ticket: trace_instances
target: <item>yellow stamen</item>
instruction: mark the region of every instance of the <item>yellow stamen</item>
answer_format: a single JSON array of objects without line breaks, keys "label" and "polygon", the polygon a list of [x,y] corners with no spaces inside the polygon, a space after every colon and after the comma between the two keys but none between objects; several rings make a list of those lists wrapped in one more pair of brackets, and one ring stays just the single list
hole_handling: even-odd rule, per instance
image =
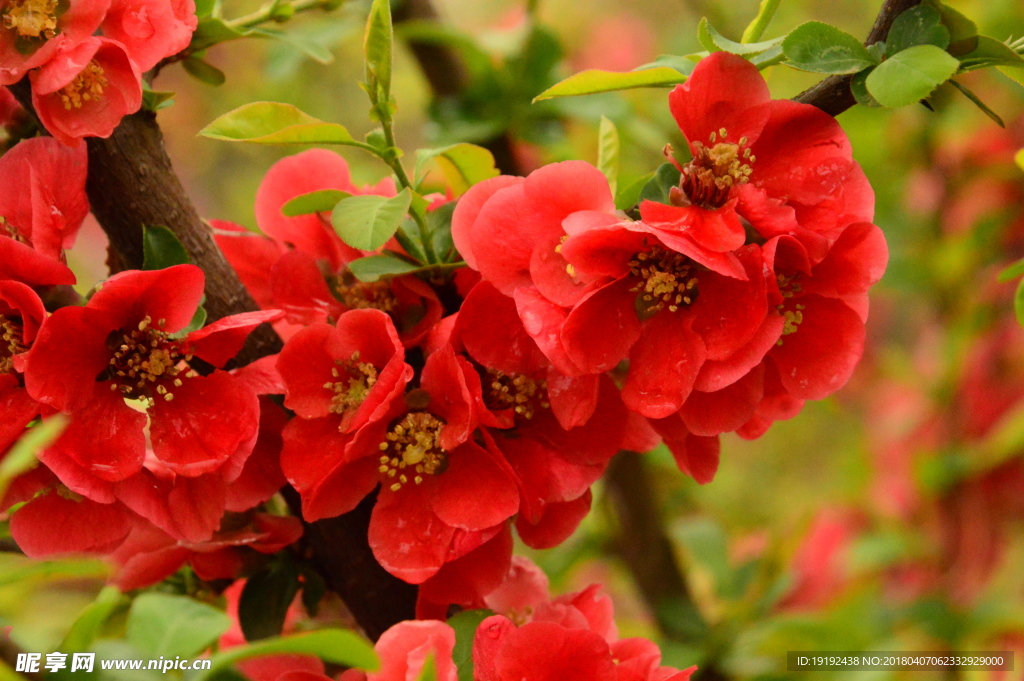
[{"label": "yellow stamen", "polygon": [[488,389],[483,397],[488,408],[497,411],[511,408],[516,415],[528,420],[533,418],[538,408],[549,408],[550,404],[547,400],[546,381],[534,379],[524,374],[507,374],[498,370],[488,370],[484,378],[484,384]]},{"label": "yellow stamen", "polygon": [[388,487],[393,491],[397,491],[405,484],[410,483],[409,474],[413,476],[411,480],[413,484],[422,484],[424,475],[442,474],[447,467],[447,454],[440,444],[440,431],[444,424],[438,418],[427,412],[409,412],[403,419],[392,426],[380,447],[381,451],[378,470],[386,480],[395,480]]},{"label": "yellow stamen", "polygon": [[37,38],[50,39],[56,36],[57,22],[57,14],[58,0],[9,0],[0,14],[4,28],[16,31],[22,38]]},{"label": "yellow stamen", "polygon": [[632,275],[641,280],[630,290],[638,293],[637,307],[647,317],[665,308],[672,312],[692,304],[697,295],[697,265],[687,257],[677,252],[668,250],[660,246],[653,246],[650,251],[638,253],[629,262]]},{"label": "yellow stamen", "polygon": [[0,314],[0,374],[6,374],[13,373],[13,357],[27,350],[27,348],[23,343],[23,328],[20,322]]},{"label": "yellow stamen", "polygon": [[104,70],[94,61],[90,61],[88,65],[77,75],[73,81],[59,91],[65,110],[77,109],[82,107],[83,103],[99,99],[108,85]]}]

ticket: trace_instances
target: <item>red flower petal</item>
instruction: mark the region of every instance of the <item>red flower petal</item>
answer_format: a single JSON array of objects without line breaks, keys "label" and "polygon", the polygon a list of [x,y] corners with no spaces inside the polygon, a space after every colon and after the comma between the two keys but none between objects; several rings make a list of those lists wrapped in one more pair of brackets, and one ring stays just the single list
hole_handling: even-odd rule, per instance
[{"label": "red flower petal", "polygon": [[516,527],[520,537],[527,546],[536,549],[552,548],[561,544],[573,534],[590,509],[592,498],[591,491],[587,490],[582,496],[572,501],[551,503],[545,506],[541,518],[535,523],[531,523],[523,516],[518,517]]},{"label": "red flower petal", "polygon": [[624,277],[589,294],[569,313],[561,332],[561,339],[570,360],[586,373],[600,373],[613,368],[627,356],[631,347],[641,336],[641,325],[635,307],[636,294],[630,290],[634,283]]},{"label": "red flower petal", "polygon": [[75,276],[66,265],[36,251],[26,245],[6,236],[0,236],[0,277],[22,282],[33,286],[48,285],[70,285],[76,282]]},{"label": "red flower petal", "polygon": [[117,274],[108,279],[89,301],[87,308],[107,311],[115,315],[119,326],[134,326],[146,316],[151,317],[154,326],[168,333],[175,333],[190,323],[202,298],[205,278],[201,269],[193,265],[178,265],[166,269],[150,271],[128,271]]},{"label": "red flower petal", "polygon": [[[770,101],[770,92],[757,67],[741,57],[725,52],[716,52],[701,60],[686,83],[676,86],[669,96],[669,107],[678,125],[691,145],[696,142],[711,146],[710,134],[723,128],[727,129],[729,142],[736,143],[743,137],[748,137],[748,144],[755,142],[768,119],[769,111],[763,105]],[[716,141],[724,141],[717,134]]]},{"label": "red flower petal", "polygon": [[628,408],[650,418],[662,418],[679,410],[691,392],[698,373],[705,360],[706,352],[704,341],[691,327],[692,319],[687,315],[666,310],[659,313],[644,323],[642,334],[630,352],[630,366],[622,392],[622,399]]},{"label": "red flower petal", "polygon": [[122,506],[114,504],[100,504],[87,499],[76,501],[62,497],[56,490],[35,498],[15,512],[10,521],[10,533],[21,550],[30,558],[41,558],[80,553],[104,554],[112,550],[124,541],[130,530],[128,515]]},{"label": "red flower petal", "polygon": [[552,411],[561,426],[567,430],[583,425],[589,421],[597,406],[600,382],[598,375],[588,375],[577,377],[567,376],[550,367],[546,375],[548,400]]},{"label": "red flower petal", "polygon": [[407,582],[415,584],[421,583],[438,572],[445,561],[455,529],[442,521],[431,511],[425,485],[406,485],[396,492],[383,488],[372,513],[368,536],[370,545],[375,557],[384,569]]},{"label": "red flower petal", "polygon": [[274,308],[274,301],[268,277],[271,268],[286,251],[280,244],[268,238],[250,231],[239,225],[222,220],[211,220],[210,224],[214,229],[214,238],[217,244],[247,289],[262,309]]},{"label": "red flower petal", "polygon": [[535,287],[518,288],[514,294],[515,303],[523,327],[553,366],[563,373],[570,375],[579,374],[579,369],[568,355],[560,337],[561,330],[569,312],[567,308],[556,305],[540,294]]},{"label": "red flower petal", "polygon": [[285,311],[287,320],[292,323],[305,325],[325,321],[330,317],[335,317],[345,309],[332,294],[314,256],[302,250],[293,250],[279,258],[269,271],[270,288],[273,299],[273,306]]},{"label": "red flower petal", "polygon": [[519,507],[519,494],[514,480],[496,460],[493,453],[471,442],[467,442],[448,454],[448,469],[443,473],[439,474],[431,485],[430,506],[439,519],[454,527],[471,530],[480,530],[497,525],[515,514]]},{"label": "red flower petal", "polygon": [[453,604],[470,607],[482,602],[484,597],[499,587],[508,573],[512,558],[513,542],[511,532],[506,526],[492,538],[476,549],[455,560],[445,563],[439,572],[421,584],[418,594],[419,598],[448,607]]},{"label": "red flower petal", "polygon": [[196,476],[213,471],[234,455],[243,444],[255,440],[259,418],[259,405],[257,395],[226,372],[218,371],[210,375],[185,379],[182,386],[173,389],[174,399],[170,401],[158,398],[149,411],[151,421],[150,432],[154,453],[170,469],[179,475]]},{"label": "red flower petal", "polygon": [[495,658],[496,681],[519,681],[524,678],[533,681],[615,681],[616,673],[607,642],[598,635],[586,629],[572,629],[550,622],[531,622],[505,635]]},{"label": "red flower petal", "polygon": [[497,290],[488,282],[482,281],[469,292],[458,313],[457,330],[458,337],[471,357],[487,368],[499,370],[509,374],[519,373],[533,374],[546,364],[544,355],[523,327],[518,314],[515,301]]},{"label": "red flower petal", "polygon": [[775,309],[770,309],[764,321],[748,343],[723,361],[708,361],[703,365],[694,385],[694,389],[706,392],[715,392],[739,380],[756,366],[775,345],[782,333],[784,326],[784,319]]},{"label": "red flower petal", "polygon": [[703,272],[698,274],[698,296],[690,309],[693,316],[693,330],[702,337],[707,349],[707,359],[712,361],[726,359],[748,343],[763,323],[768,310],[763,272],[765,265],[760,249],[754,245],[749,245],[736,252],[743,264],[747,275],[746,281],[720,275],[714,272]]},{"label": "red flower petal", "polygon": [[652,422],[653,427],[661,433],[680,470],[694,478],[699,484],[705,484],[711,481],[718,469],[720,456],[720,441],[718,436],[702,437],[691,434],[678,416],[672,416],[668,418]]},{"label": "red flower petal", "polygon": [[763,367],[759,366],[738,381],[716,392],[692,392],[679,414],[687,427],[694,435],[711,436],[736,430],[753,417],[755,410],[763,395]]},{"label": "red flower petal", "polygon": [[243,313],[229,316],[218,320],[209,325],[190,334],[185,340],[193,354],[219,368],[222,367],[240,351],[250,333],[260,324],[274,321],[284,316],[280,311],[270,310]]},{"label": "red flower petal", "polygon": [[4,415],[0,423],[0,460],[10,445],[25,433],[25,428],[40,412],[40,405],[28,395],[27,391],[18,385],[17,377],[10,374],[0,374],[0,414]]},{"label": "red flower petal", "polygon": [[845,296],[864,293],[874,284],[878,282],[884,273],[888,259],[888,249],[884,235],[878,227],[869,223],[857,223],[846,228],[832,247],[826,257],[814,268],[813,276],[803,287],[805,292],[812,292],[831,297]]},{"label": "red flower petal", "polygon": [[459,444],[466,442],[476,425],[474,405],[475,401],[469,390],[463,367],[458,361],[451,346],[446,346],[427,358],[421,377],[421,385],[430,395],[429,411],[445,421],[440,437],[441,448],[452,452]]},{"label": "red flower petal", "polygon": [[731,201],[716,209],[706,209],[695,205],[681,207],[644,200],[640,206],[641,217],[644,223],[658,229],[659,233],[666,233],[680,238],[687,237],[700,247],[715,253],[723,253],[735,250],[745,243],[745,231],[735,208],[737,202]]},{"label": "red flower petal", "polygon": [[469,189],[459,200],[452,216],[451,233],[456,248],[466,263],[473,269],[478,269],[476,258],[472,250],[472,232],[478,216],[485,203],[499,190],[509,186],[523,182],[524,178],[514,176],[502,175],[478,183]]},{"label": "red flower petal", "polygon": [[478,268],[482,275],[504,294],[511,296],[517,287],[531,285],[530,262],[536,241],[545,237],[547,233],[542,223],[535,219],[533,207],[529,203],[524,182],[499,189],[481,208],[473,227],[470,238],[471,249],[477,260]]},{"label": "red flower petal", "polygon": [[836,391],[848,381],[864,350],[865,336],[864,324],[856,312],[840,301],[809,294],[798,299],[806,308],[802,310],[803,319],[794,333],[781,336],[782,343],[770,353],[777,364],[782,383],[793,396],[802,399],[821,399]]}]

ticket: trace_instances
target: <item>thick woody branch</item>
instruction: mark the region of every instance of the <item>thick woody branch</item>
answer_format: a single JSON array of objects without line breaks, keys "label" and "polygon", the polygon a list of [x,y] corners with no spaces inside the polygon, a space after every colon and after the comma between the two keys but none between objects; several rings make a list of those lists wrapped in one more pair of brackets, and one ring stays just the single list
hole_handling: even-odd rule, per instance
[{"label": "thick woody branch", "polygon": [[[795,97],[795,101],[813,105],[834,117],[855,106],[856,100],[851,89],[853,74],[829,77]],[[885,40],[896,17],[903,12],[919,4],[922,0],[886,0],[864,44],[869,46],[877,42]]]}]

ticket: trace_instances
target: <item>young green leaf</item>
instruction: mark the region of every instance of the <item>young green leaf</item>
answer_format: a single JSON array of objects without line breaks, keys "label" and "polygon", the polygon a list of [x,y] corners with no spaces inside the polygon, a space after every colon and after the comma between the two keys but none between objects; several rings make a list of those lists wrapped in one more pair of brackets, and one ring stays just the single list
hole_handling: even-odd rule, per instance
[{"label": "young green leaf", "polygon": [[620,143],[617,129],[614,123],[602,114],[600,121],[598,141],[598,169],[606,176],[613,196],[616,191],[619,163]]},{"label": "young green leaf", "polygon": [[1024,325],[1024,278],[1018,285],[1015,293],[1014,302],[1014,309],[1018,322],[1022,325]]},{"label": "young green leaf", "polygon": [[686,55],[659,55],[654,61],[635,68],[633,71],[640,71],[663,67],[667,67],[675,70],[684,75],[689,76],[702,58],[709,55],[706,51]]},{"label": "young green leaf", "polygon": [[648,200],[660,203],[668,203],[671,188],[678,185],[681,174],[678,168],[673,163],[664,163],[656,170],[654,175],[644,186],[638,198],[638,202]]},{"label": "young green leaf", "polygon": [[933,45],[918,45],[904,50],[890,57],[870,73],[866,79],[867,91],[882,105],[888,107],[899,107],[913,104],[927,97],[941,84],[950,78],[957,70],[960,62],[940,48]]},{"label": "young green leaf", "polygon": [[743,43],[730,40],[721,35],[704,17],[698,26],[698,38],[702,44],[709,52],[724,51],[739,55],[747,56],[761,53],[782,43],[785,37],[759,42]]},{"label": "young green leaf", "polygon": [[639,201],[642,190],[653,177],[656,174],[652,171],[636,179],[618,191],[615,199],[616,209],[626,211],[636,205]]},{"label": "young green leaf", "polygon": [[858,103],[862,105],[876,108],[881,106],[875,98],[867,91],[866,80],[875,67],[871,67],[860,72],[854,75],[851,81],[850,89]]},{"label": "young green leaf", "polygon": [[957,57],[975,50],[978,44],[978,32],[976,24],[970,19],[958,11],[944,4],[940,4],[940,11],[943,24],[950,33],[950,42],[946,50]]},{"label": "young green leaf", "polygon": [[1005,122],[990,108],[972,91],[960,83],[954,80],[950,80],[949,82],[975,104],[980,110],[1001,127],[1005,128]]},{"label": "young green leaf", "polygon": [[384,277],[401,275],[421,269],[421,264],[414,263],[389,252],[380,254],[363,257],[349,262],[347,266],[350,272],[359,280],[365,282],[375,282]]},{"label": "young green leaf", "polygon": [[374,103],[378,101],[387,102],[390,98],[392,64],[393,34],[390,0],[373,0],[367,22],[364,40],[364,55],[366,63],[366,79],[371,88],[377,88],[376,92],[371,92],[371,99]]},{"label": "young green leaf", "polygon": [[130,599],[115,587],[107,586],[102,589],[95,600],[91,603],[81,612],[60,644],[59,649],[64,652],[76,652],[88,650],[99,633],[105,622],[109,619],[116,609],[129,603]]},{"label": "young green leaf", "polygon": [[208,48],[214,45],[246,37],[246,32],[235,29],[219,18],[213,17],[207,17],[200,20],[196,29],[192,36],[189,48],[190,52],[197,52]]},{"label": "young green leaf", "polygon": [[247,641],[253,641],[281,635],[287,611],[299,590],[298,570],[291,562],[279,561],[269,567],[248,577],[239,600],[238,615],[240,626]]},{"label": "young green leaf", "polygon": [[483,620],[495,614],[489,610],[481,609],[479,610],[467,610],[460,612],[452,617],[447,622],[455,631],[456,641],[452,654],[453,660],[457,668],[459,681],[474,681],[474,666],[472,654],[474,640],[476,632]]},{"label": "young green leaf", "polygon": [[226,80],[226,76],[222,71],[203,60],[193,57],[188,57],[182,63],[184,68],[191,76],[204,83],[214,86],[221,86]]},{"label": "young green leaf", "polygon": [[773,18],[777,10],[781,3],[781,0],[761,0],[757,16],[751,22],[747,27],[742,35],[741,42],[747,44],[752,44],[757,42],[763,35]]},{"label": "young green leaf", "polygon": [[127,620],[126,635],[128,642],[144,653],[154,657],[195,656],[210,647],[231,625],[230,619],[223,611],[185,596],[154,592],[144,594],[135,599]]},{"label": "young green leaf", "polygon": [[199,673],[190,681],[210,681],[219,672],[228,668],[236,662],[264,656],[288,654],[316,656],[327,662],[363,670],[376,671],[380,665],[379,658],[370,644],[353,632],[334,629],[324,629],[308,633],[276,638],[267,639],[245,646],[239,646],[212,656],[210,669]]},{"label": "young green leaf", "polygon": [[433,652],[428,653],[420,672],[417,677],[417,681],[438,681],[434,656]]},{"label": "young green leaf", "polygon": [[[1024,259],[1021,259],[1001,271],[998,276],[998,281],[1004,283],[1014,280],[1024,275]],[[1024,169],[1024,149],[1017,153],[1017,163]]]},{"label": "young green leaf", "polygon": [[56,439],[63,430],[67,423],[66,418],[59,414],[48,418],[39,425],[25,431],[0,461],[0,497],[1,499],[15,478],[33,468],[37,465],[38,461],[36,457],[37,453]]},{"label": "young green leaf", "polygon": [[191,261],[185,248],[174,234],[167,227],[159,226],[151,227],[143,225],[143,247],[144,253],[143,270],[157,270],[181,264],[189,264]]},{"label": "young green leaf", "polygon": [[797,69],[814,72],[837,74],[852,74],[874,65],[876,61],[869,51],[853,36],[831,25],[811,20],[795,28],[783,41],[782,47],[789,64]]},{"label": "young green leaf", "polygon": [[332,213],[332,225],[343,241],[354,248],[373,251],[384,245],[397,231],[410,206],[411,194],[407,188],[395,196],[388,198],[376,195],[352,196],[339,202]]},{"label": "young green leaf", "polygon": [[623,72],[616,72],[597,70],[586,70],[569,77],[544,91],[532,100],[536,102],[557,97],[577,96],[647,87],[669,87],[686,81],[686,76],[673,68],[663,66],[639,71]]},{"label": "young green leaf", "polygon": [[176,93],[167,91],[155,91],[144,88],[143,95],[142,108],[147,111],[155,112],[168,107],[174,103],[173,97]]},{"label": "young green leaf", "polygon": [[302,194],[286,202],[281,209],[281,213],[287,217],[292,217],[322,212],[331,212],[340,201],[351,196],[348,192],[332,189],[324,189]]},{"label": "young green leaf", "polygon": [[948,29],[941,24],[942,16],[936,8],[926,5],[919,5],[903,12],[895,19],[886,39],[887,53],[890,56],[915,45],[930,44],[945,49],[950,41],[950,34]]},{"label": "young green leaf", "polygon": [[441,170],[449,186],[458,197],[475,184],[500,174],[495,164],[493,154],[488,150],[477,145],[466,143],[459,143],[454,145],[433,149],[422,149],[417,151],[418,160],[415,175],[418,180],[422,179],[427,162],[433,161]]},{"label": "young green leaf", "polygon": [[369,145],[355,141],[344,126],[319,120],[288,104],[268,102],[255,102],[240,107],[219,117],[198,133],[208,138],[226,141],[266,144],[339,144],[371,149]]},{"label": "young green leaf", "polygon": [[455,202],[447,202],[437,207],[426,215],[426,221],[430,234],[431,248],[436,258],[436,263],[449,263],[453,257],[457,256],[451,231],[451,224],[456,204]]},{"label": "young green leaf", "polygon": [[249,31],[250,35],[260,36],[276,40],[293,47],[321,64],[329,64],[334,61],[334,57],[330,50],[319,43],[299,35],[294,32],[288,32],[273,28],[265,27],[257,27]]},{"label": "young green leaf", "polygon": [[960,71],[974,70],[991,66],[1006,66],[1020,68],[1024,68],[1024,58],[1010,47],[1004,43],[992,37],[983,35],[978,37],[978,43],[975,49],[960,57]]}]

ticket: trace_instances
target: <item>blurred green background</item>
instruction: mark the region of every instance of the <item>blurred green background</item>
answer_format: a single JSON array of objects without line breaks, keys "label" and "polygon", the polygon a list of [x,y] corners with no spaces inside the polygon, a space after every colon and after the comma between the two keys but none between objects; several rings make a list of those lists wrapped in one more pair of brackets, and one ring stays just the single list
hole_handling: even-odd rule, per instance
[{"label": "blurred green background", "polygon": [[[1024,89],[990,69],[962,78],[1007,122],[1004,131],[949,85],[933,96],[934,113],[918,106],[894,111],[857,107],[839,117],[877,194],[876,222],[888,236],[891,256],[886,278],[873,291],[868,350],[855,378],[836,397],[811,405],[755,442],[724,435],[721,469],[713,483],[701,487],[679,473],[666,450],[647,456],[644,472],[654,487],[665,528],[707,628],[688,635],[685,607],[651,613],[619,555],[614,504],[599,484],[593,514],[562,548],[529,554],[549,573],[556,594],[602,580],[615,597],[622,635],[644,635],[658,640],[670,665],[700,663],[726,678],[935,678],[940,672],[785,672],[787,650],[1017,650],[1015,673],[963,672],[952,677],[1024,679],[1024,338],[1013,315],[1013,285],[996,282],[999,270],[1024,255],[1024,171],[1013,163],[1013,153],[1024,146]],[[459,141],[481,141],[506,130],[521,170],[568,157],[596,161],[598,122],[602,114],[615,121],[623,143],[620,187],[657,167],[664,143],[684,144],[668,112],[665,89],[528,104],[546,85],[587,67],[626,71],[662,55],[697,52],[696,25],[705,15],[722,34],[736,40],[757,9],[758,0],[538,0],[435,0],[440,23],[473,39],[496,71],[520,68],[524,48],[542,26],[546,42],[534,46],[532,75],[480,92],[471,116],[462,116],[457,102],[432,106],[432,92],[410,50],[398,49],[395,71],[398,143],[408,151]],[[336,12],[297,17],[288,27],[331,50],[335,62],[320,65],[283,44],[250,39],[214,47],[207,58],[229,76],[221,88],[199,83],[175,66],[163,71],[153,89],[176,91],[175,104],[158,115],[174,165],[202,215],[255,227],[252,197],[269,165],[296,150],[225,144],[196,136],[215,116],[257,99],[291,103],[322,119],[344,123],[357,138],[369,130],[368,103],[360,88],[362,27],[368,2],[349,0]],[[0,624],[15,624],[19,642],[28,650],[53,650],[75,615],[99,590],[99,582],[53,576],[17,577],[18,558],[0,556]],[[810,18],[833,23],[858,36],[866,36],[881,3],[876,0],[785,0],[766,37],[773,37]],[[977,21],[981,32],[1003,39],[1024,34],[1024,7],[1019,0],[950,0],[948,4]],[[775,98],[791,97],[818,80],[814,75],[774,66],[765,73]],[[100,277],[98,245],[87,238],[71,257],[86,287]],[[345,150],[357,183],[374,182],[386,173],[385,166],[356,150]],[[253,10],[256,4],[227,1],[228,18]]]}]

